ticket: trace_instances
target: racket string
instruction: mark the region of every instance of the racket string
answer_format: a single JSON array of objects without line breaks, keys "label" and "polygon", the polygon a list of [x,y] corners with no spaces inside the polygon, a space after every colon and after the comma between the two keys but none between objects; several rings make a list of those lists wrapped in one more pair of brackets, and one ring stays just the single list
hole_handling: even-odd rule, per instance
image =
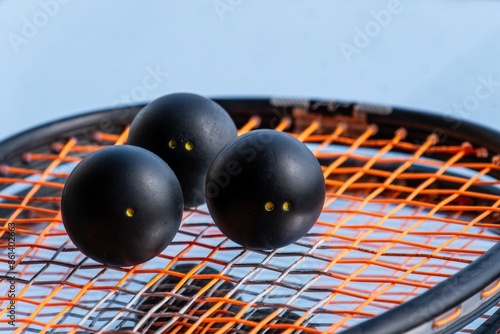
[{"label": "racket string", "polygon": [[[301,323],[315,311],[320,308],[329,303],[329,299],[333,299],[335,297],[335,293],[331,293],[330,297],[319,303],[315,305],[309,310],[304,313],[294,324],[297,325]],[[362,145],[363,141],[370,137],[376,130],[374,127],[369,127],[365,133],[358,138],[358,141],[351,147],[350,151],[353,152],[357,146],[358,147]],[[364,173],[360,172],[353,176],[346,182],[344,184],[347,189],[350,180],[352,184],[357,178],[361,177]],[[330,141],[334,138],[338,136],[337,134],[341,132],[342,128],[333,132],[331,136],[327,139]],[[389,144],[383,149],[378,153],[379,156],[391,149],[391,145]],[[331,267],[335,265],[336,261],[331,261],[325,269],[327,270]],[[331,166],[339,163],[339,159],[330,165],[330,169],[335,169]],[[338,288],[340,290],[344,289],[342,283]],[[342,188],[337,191],[337,193],[341,193],[344,191]],[[335,234],[335,226],[330,233]],[[329,204],[327,200],[325,206],[327,206],[333,202],[332,200]],[[328,177],[328,169],[325,173],[325,177]],[[310,127],[305,130],[309,130],[308,134],[311,134]],[[397,142],[401,138],[395,138],[394,141]],[[374,156],[372,160],[376,160],[378,156]],[[304,139],[308,137],[302,138]]]},{"label": "racket string", "polygon": [[[261,264],[247,261],[248,253],[231,245],[215,228],[203,209],[185,217],[179,240],[171,245],[182,251],[162,254],[154,267],[134,268],[121,272],[121,279],[107,278],[113,270],[107,269],[92,277],[86,274],[100,265],[84,266],[81,255],[69,260],[67,254],[77,255],[77,250],[61,242],[67,242],[58,211],[44,207],[58,197],[37,195],[41,188],[62,190],[62,180],[69,174],[56,169],[66,164],[78,162],[84,156],[112,142],[122,144],[126,138],[126,131],[119,134],[96,133],[93,138],[103,142],[76,144],[63,153],[65,146],[55,147],[59,154],[33,153],[24,156],[28,167],[2,166],[1,184],[24,184],[36,190],[28,196],[15,196],[0,194],[0,210],[9,210],[9,216],[1,215],[4,232],[9,221],[24,225],[16,232],[32,241],[18,245],[23,252],[17,262],[25,266],[18,276],[31,278],[18,295],[18,301],[35,304],[33,312],[22,319],[22,330],[34,324],[39,328],[77,331],[102,327],[110,330],[119,319],[140,319],[135,329],[147,324],[147,317],[162,319],[169,310],[162,307],[179,299],[179,293],[189,281],[200,280],[199,272],[206,267],[215,266],[222,276],[211,277],[187,301],[172,321],[160,322],[160,329],[176,328],[177,332],[216,332],[232,328],[236,330],[285,329],[312,333],[349,327],[360,319],[373,316],[405,301],[445,279],[484,252],[484,247],[470,248],[481,238],[494,243],[500,239],[494,235],[484,235],[483,231],[494,225],[494,219],[484,224],[499,210],[496,196],[472,188],[478,185],[496,185],[499,181],[485,181],[481,176],[498,167],[483,163],[464,163],[461,158],[479,151],[471,147],[441,147],[434,136],[419,144],[404,141],[404,131],[387,140],[374,140],[375,128],[369,126],[360,137],[351,138],[346,135],[346,129],[342,123],[328,134],[316,134],[320,124],[312,122],[304,132],[293,134],[305,142],[314,144],[313,151],[320,158],[328,158],[332,162],[322,165],[328,189],[325,209],[319,222],[307,237],[293,246],[297,251],[288,253],[284,250],[263,254],[265,261]],[[171,273],[177,264],[197,260],[199,265],[187,274],[179,273],[183,278],[158,306],[154,312],[138,312],[135,305],[152,286]],[[25,297],[37,280],[44,275],[59,277],[45,282],[53,291],[45,295],[38,293]],[[208,297],[222,281],[222,277],[235,284],[223,297]],[[445,174],[454,168],[474,169],[478,173],[474,178]],[[434,167],[434,172],[413,174],[409,169],[418,164]],[[314,325],[326,322],[321,315],[335,316],[335,325],[317,330]],[[458,185],[457,189],[432,189],[434,183],[443,181]],[[68,288],[79,289],[70,301],[59,295]],[[413,153],[406,159],[386,155],[400,150]],[[271,311],[251,321],[255,309],[267,308]],[[448,159],[440,163],[428,157],[438,153],[448,155]],[[391,172],[378,168],[379,163],[400,165]],[[281,131],[290,130],[291,122],[287,119],[276,126]],[[243,131],[249,131],[260,125],[255,117]],[[332,153],[332,147],[349,145],[345,152]],[[89,296],[98,291],[102,299],[92,304]],[[290,311],[298,312],[291,322],[283,320]],[[35,232],[29,227],[45,222],[49,224]],[[279,274],[263,281],[259,275],[275,272]],[[209,250],[203,256],[188,256],[201,249]],[[43,314],[52,314],[48,322],[36,320]],[[42,263],[36,261],[46,261],[45,270],[30,266]],[[359,162],[359,167],[346,166],[352,160]],[[35,162],[46,167],[41,169],[29,167]],[[29,212],[35,212],[36,218],[21,217]],[[230,310],[228,304],[241,307],[238,312]],[[42,312],[42,305],[55,311]],[[281,300],[275,296],[287,290]],[[98,285],[109,279],[110,286]],[[416,187],[404,183],[408,181],[415,181]],[[209,311],[204,310],[203,303],[209,303]],[[275,265],[280,258],[284,259],[283,265]],[[371,148],[370,154],[359,150]],[[476,206],[480,200],[485,201],[483,206]],[[420,281],[412,275],[424,276]],[[70,323],[79,315],[78,323]],[[25,180],[35,174],[37,179]],[[381,269],[388,270],[380,276]],[[428,227],[435,224],[435,231]]]},{"label": "racket string", "polygon": [[[373,158],[368,161],[363,169],[370,169],[378,158],[392,149],[394,145],[403,139],[403,133],[399,132],[393,139],[393,141],[382,148]],[[367,262],[344,280],[338,288],[342,289],[346,286],[357,276],[363,271],[370,266]],[[356,209],[357,211],[362,209],[372,199],[376,197],[385,190],[383,187],[379,187],[370,193]],[[345,182],[343,186],[337,191],[337,194],[342,193],[353,183],[361,177],[364,174],[360,171],[351,178]],[[333,326],[328,329],[331,331],[336,330],[352,317],[352,313],[343,318],[340,322],[336,322]],[[374,297],[379,295],[375,295],[372,297],[366,298],[364,303],[359,305],[354,311],[360,311],[373,301]],[[355,247],[371,233],[369,229],[362,235],[357,237],[352,246]],[[393,173],[392,176],[383,184],[390,184],[397,177],[399,170]],[[354,217],[352,213],[345,219],[340,222],[338,226],[341,226]],[[388,215],[380,218],[380,223],[372,224],[376,226],[384,222]],[[375,254],[371,261],[376,262],[380,254]],[[347,252],[339,253],[338,259],[342,258],[346,254],[350,254]],[[336,294],[331,294],[330,299],[335,298]],[[425,146],[422,146],[422,154],[425,150]],[[427,147],[433,144],[429,141]],[[403,164],[400,171],[403,172]],[[333,266],[336,263],[332,263]]]},{"label": "racket string", "polygon": [[[432,145],[436,140],[434,139],[432,139],[430,141]],[[368,303],[372,300],[369,300],[373,298],[370,298],[365,301]],[[347,318],[346,320],[347,317],[343,319],[343,321],[349,320]],[[337,327],[339,326],[339,325],[338,323],[333,326]],[[333,329],[337,329],[335,328],[329,328],[333,330]],[[359,240],[363,239],[361,238],[357,239]],[[457,157],[460,158],[460,157],[461,156]],[[396,175],[396,173],[393,174]],[[457,158],[456,160],[458,160]]]}]

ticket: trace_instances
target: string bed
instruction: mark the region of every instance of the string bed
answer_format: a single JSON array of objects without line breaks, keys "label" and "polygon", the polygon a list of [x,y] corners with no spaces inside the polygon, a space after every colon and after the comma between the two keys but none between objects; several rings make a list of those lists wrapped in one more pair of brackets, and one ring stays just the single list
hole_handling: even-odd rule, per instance
[{"label": "string bed", "polygon": [[[129,268],[106,267],[87,258],[76,249],[65,233],[59,210],[60,195],[65,181],[73,167],[86,155],[108,145],[123,144],[128,136],[126,127],[121,133],[94,132],[51,143],[51,149],[20,153],[21,163],[0,165],[0,275],[0,331],[19,333],[97,332],[129,329],[140,332],[197,333],[311,333],[338,332],[393,308],[428,290],[468,265],[500,240],[494,232],[500,209],[499,195],[481,189],[485,187],[495,188],[499,182],[486,174],[500,168],[494,163],[472,162],[463,158],[480,155],[481,148],[471,145],[441,146],[439,136],[431,135],[421,142],[405,141],[407,131],[400,129],[388,140],[372,139],[378,127],[370,126],[354,137],[349,128],[340,122],[332,131],[322,132],[320,120],[314,120],[300,131],[289,133],[308,145],[321,162],[327,188],[326,202],[319,220],[308,234],[291,246],[271,251],[248,251],[230,241],[215,227],[205,206],[185,211],[181,228],[171,245],[158,257],[144,264]],[[7,307],[12,299],[6,296],[10,288],[9,276],[15,279],[16,328],[10,327]],[[15,269],[9,273],[9,226],[15,226]],[[259,126],[258,116],[254,116],[239,130],[240,135]],[[275,127],[280,131],[291,131],[291,119],[285,118]],[[453,313],[435,323],[438,327],[454,317]],[[500,287],[496,282],[485,293],[494,294]],[[473,332],[466,328],[461,333]]]}]

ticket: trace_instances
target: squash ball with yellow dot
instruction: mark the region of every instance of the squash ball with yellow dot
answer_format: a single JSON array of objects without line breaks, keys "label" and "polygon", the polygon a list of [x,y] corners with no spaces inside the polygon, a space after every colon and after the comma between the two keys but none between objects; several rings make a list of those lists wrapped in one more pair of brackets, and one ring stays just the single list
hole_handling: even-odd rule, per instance
[{"label": "squash ball with yellow dot", "polygon": [[218,104],[210,99],[195,94],[185,93],[177,93],[163,96],[151,102],[140,111],[131,124],[127,143],[147,149],[160,156],[172,168],[182,186],[185,207],[193,207],[205,203],[204,187],[206,174],[213,159],[218,152],[224,145],[237,136],[236,126],[226,111]]},{"label": "squash ball with yellow dot", "polygon": [[183,203],[181,187],[174,173],[164,161],[153,153],[139,147],[125,145],[107,147],[90,154],[77,165],[68,178],[62,193],[61,204],[62,219],[66,230],[71,240],[80,251],[94,260],[107,265],[118,266],[130,266],[145,262],[156,256],[168,246],[178,231],[182,219]]},{"label": "squash ball with yellow dot", "polygon": [[274,249],[289,245],[305,235],[317,221],[323,207],[325,196],[325,182],[320,164],[308,147],[290,135],[272,130],[255,130],[241,136],[227,144],[217,155],[209,169],[205,186],[208,208],[216,225],[231,240],[250,249]]}]

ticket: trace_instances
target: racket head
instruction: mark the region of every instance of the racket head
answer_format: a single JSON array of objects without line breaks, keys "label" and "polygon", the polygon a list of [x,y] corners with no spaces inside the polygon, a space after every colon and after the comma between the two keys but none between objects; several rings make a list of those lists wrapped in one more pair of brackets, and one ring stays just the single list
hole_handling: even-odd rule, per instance
[{"label": "racket head", "polygon": [[[72,244],[65,233],[59,214],[60,195],[66,178],[77,163],[89,153],[106,146],[125,143],[128,125],[143,105],[94,112],[50,123],[0,142],[0,217],[2,225],[2,262],[8,269],[9,227],[15,225],[15,270],[6,274],[15,278],[18,331],[99,331],[129,328],[136,331],[221,332],[297,332],[400,333],[449,332],[457,330],[497,301],[500,271],[494,264],[499,252],[495,230],[498,217],[498,135],[496,131],[456,119],[399,109],[341,102],[262,98],[258,99],[214,99],[227,110],[242,133],[258,128],[273,128],[288,132],[307,144],[321,163],[325,177],[327,196],[322,214],[309,234],[290,246],[271,251],[249,251],[227,240],[214,225],[205,207],[185,211],[181,228],[173,243],[160,256],[142,265],[131,268],[110,268],[86,259]],[[0,300],[4,308],[12,299],[5,297]],[[5,279],[0,287],[7,292],[10,288]],[[7,312],[3,311],[1,324],[5,326]]]}]

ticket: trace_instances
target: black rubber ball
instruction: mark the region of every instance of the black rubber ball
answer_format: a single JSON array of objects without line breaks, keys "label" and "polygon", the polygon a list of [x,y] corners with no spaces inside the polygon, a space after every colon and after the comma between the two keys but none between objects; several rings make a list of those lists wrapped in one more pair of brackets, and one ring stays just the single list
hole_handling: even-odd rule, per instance
[{"label": "black rubber ball", "polygon": [[176,235],[182,219],[183,204],[181,188],[175,174],[163,160],[154,154],[142,148],[124,145],[125,146],[111,146],[97,151],[89,155],[78,164],[68,178],[62,194],[61,205],[63,223],[70,238],[82,253],[103,264],[115,266],[131,266],[145,262],[157,255],[165,249]]},{"label": "black rubber ball", "polygon": [[239,137],[224,147],[214,160],[209,170],[206,182],[206,192],[208,208],[216,225],[231,240],[250,249],[271,249],[278,248],[291,244],[306,234],[313,227],[321,212],[325,197],[325,183],[322,171],[319,163],[311,151],[301,142],[287,134],[272,130],[255,130]]},{"label": "black rubber ball", "polygon": [[204,187],[207,171],[213,159],[222,147],[237,136],[237,130],[232,120],[228,114],[220,105],[209,99],[198,95],[186,93],[177,93],[161,97],[153,101],[142,109],[132,122],[127,143],[145,148],[158,155],[167,162],[176,175],[182,187],[185,207],[194,207],[205,203]]}]

